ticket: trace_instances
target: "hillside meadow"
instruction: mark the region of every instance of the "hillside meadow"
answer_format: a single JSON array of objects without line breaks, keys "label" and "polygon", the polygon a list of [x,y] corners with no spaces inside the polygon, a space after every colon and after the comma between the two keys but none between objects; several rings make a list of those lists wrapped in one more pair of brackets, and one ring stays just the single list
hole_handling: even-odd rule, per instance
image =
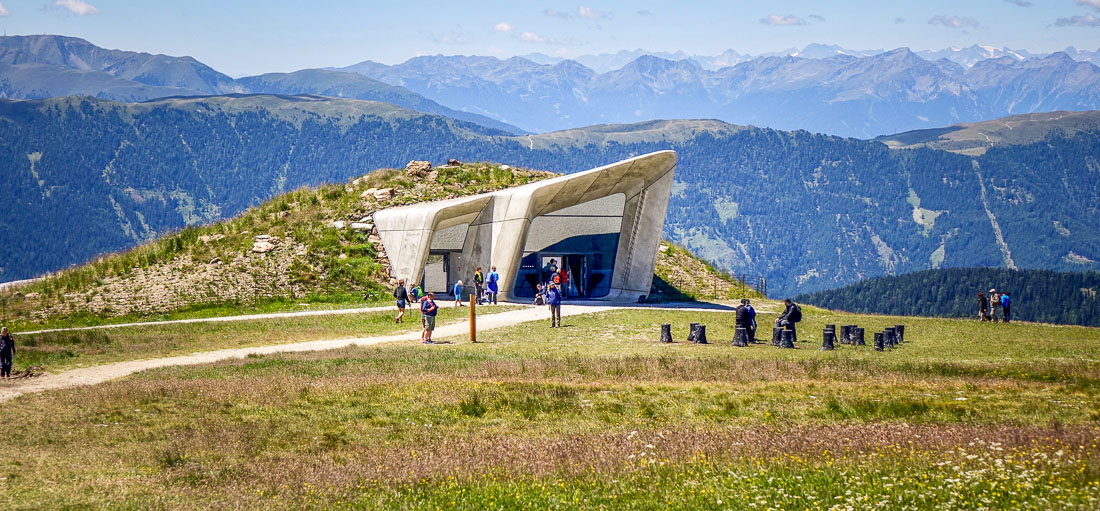
[{"label": "hillside meadow", "polygon": [[[797,350],[783,350],[762,344],[733,349],[730,312],[627,309],[567,317],[561,330],[536,322],[484,332],[475,345],[456,338],[437,346],[402,343],[321,352],[254,357],[202,366],[157,369],[96,386],[25,396],[3,403],[9,455],[0,461],[0,506],[6,508],[219,509],[230,508],[313,509],[668,509],[1095,509],[1100,503],[1100,398],[1100,329],[1029,324],[984,324],[961,320],[842,315],[807,307]],[[859,324],[871,332],[896,323],[906,324],[906,343],[887,352],[841,345],[833,352],[817,352],[824,323]],[[707,323],[709,346],[682,342],[692,321]],[[657,343],[660,323],[672,323],[678,344]],[[777,303],[763,303],[761,326],[771,322]]]}]

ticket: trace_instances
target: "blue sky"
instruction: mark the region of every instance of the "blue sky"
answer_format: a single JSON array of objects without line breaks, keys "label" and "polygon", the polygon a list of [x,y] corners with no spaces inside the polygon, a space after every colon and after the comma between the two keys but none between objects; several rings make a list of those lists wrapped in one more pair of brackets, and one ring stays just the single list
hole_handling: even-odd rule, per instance
[{"label": "blue sky", "polygon": [[394,2],[317,0],[313,2],[237,0],[0,0],[0,28],[9,35],[50,33],[81,37],[103,47],[194,57],[232,76],[315,67],[347,65],[367,59],[393,64],[421,54],[473,54],[505,57],[537,52],[568,57],[639,48],[655,51],[682,50],[690,54],[717,54],[729,48],[752,55],[816,42],[858,49],[909,47],[916,50],[980,44],[1042,52],[1056,51],[1070,45],[1091,50],[1100,48],[1100,0],[884,0],[662,1],[584,1],[579,3],[508,1],[463,2],[438,0]]}]

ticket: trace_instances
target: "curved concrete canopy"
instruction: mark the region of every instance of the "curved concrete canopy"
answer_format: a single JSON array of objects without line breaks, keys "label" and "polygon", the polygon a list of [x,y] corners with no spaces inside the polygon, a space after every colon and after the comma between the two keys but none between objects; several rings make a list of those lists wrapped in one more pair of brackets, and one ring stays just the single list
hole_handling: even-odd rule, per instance
[{"label": "curved concrete canopy", "polygon": [[500,274],[501,297],[515,300],[512,291],[532,219],[546,214],[616,194],[625,196],[610,292],[600,300],[635,301],[647,295],[651,286],[656,257],[670,194],[676,160],[675,151],[660,151],[589,170],[486,194],[387,209],[375,213],[374,220],[386,250],[395,277],[416,283],[422,278],[434,232],[458,225],[470,224],[461,252],[454,252],[454,259],[463,263],[463,279],[470,279],[476,266],[484,267],[486,273],[495,264]]}]

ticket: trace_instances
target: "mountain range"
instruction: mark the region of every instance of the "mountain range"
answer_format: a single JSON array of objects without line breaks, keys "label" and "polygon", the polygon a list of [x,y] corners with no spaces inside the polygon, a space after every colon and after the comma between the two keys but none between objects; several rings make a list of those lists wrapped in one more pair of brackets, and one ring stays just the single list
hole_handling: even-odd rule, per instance
[{"label": "mountain range", "polygon": [[866,56],[836,55],[825,58],[760,57],[715,70],[707,70],[691,59],[671,60],[645,54],[616,69],[601,74],[570,59],[545,65],[518,57],[502,60],[493,57],[423,56],[390,66],[368,61],[340,68],[420,93],[452,108],[479,113],[538,133],[602,123],[632,123],[657,118],[716,118],[727,122],[792,130],[797,129],[862,138],[964,122],[980,121],[1015,114],[1057,110],[1088,110],[1100,108],[1100,69],[1091,63],[1075,61],[1064,53],[1023,60],[1008,56],[980,61],[969,68],[943,58],[932,63],[906,48]]},{"label": "mountain range", "polygon": [[[766,276],[770,293],[789,294],[832,288],[870,277],[938,267],[980,266],[1082,270],[1100,270],[1100,112],[1002,119],[982,128],[966,126],[899,135],[883,142],[728,124],[717,120],[674,120],[596,126],[539,135],[507,136],[492,128],[377,102],[319,96],[236,95],[172,98],[134,104],[86,97],[0,102],[0,189],[5,190],[5,207],[0,216],[0,237],[9,248],[0,264],[0,280],[15,280],[83,261],[105,252],[123,249],[175,229],[233,215],[276,194],[301,186],[342,181],[376,168],[401,167],[411,159],[493,161],[560,172],[575,172],[665,148],[677,150],[679,160],[664,235],[729,271]],[[993,140],[982,154],[959,154],[936,146],[951,133]]]},{"label": "mountain range", "polygon": [[424,56],[391,66],[368,61],[338,69],[309,69],[232,79],[192,58],[103,49],[78,38],[43,35],[0,37],[0,97],[34,99],[72,95],[85,95],[131,102],[167,97],[237,93],[310,94],[387,102],[426,113],[434,113],[515,134],[556,131],[603,123],[632,123],[663,118],[713,118],[732,123],[866,138],[963,122],[982,121],[1020,113],[1100,109],[1100,70],[1089,61],[1097,54],[1068,47],[1068,51],[1036,56],[1023,50],[978,46],[917,53],[907,49],[855,51],[832,45],[812,44],[804,48],[753,56],[730,50],[715,56],[689,56],[682,52],[652,54],[641,50],[563,60],[543,55],[505,59],[473,56]]},{"label": "mountain range", "polygon": [[[589,54],[578,56],[571,59],[602,74],[620,68],[639,57],[647,55],[669,60],[691,60],[706,70],[716,70],[758,58],[787,56],[803,58],[821,59],[842,55],[863,57],[886,53],[885,49],[855,50],[835,45],[813,43],[801,48],[794,47],[775,52],[766,52],[755,55],[744,53],[731,49],[726,50],[717,55],[690,55],[682,51],[666,52],[654,52],[638,49],[593,55]],[[944,59],[969,67],[980,61],[1008,56],[1021,60],[1045,57],[1050,53],[1034,53],[1026,50],[975,44],[967,47],[954,47],[937,50],[921,50],[914,52],[928,61]],[[1070,46],[1062,50],[1077,61],[1100,63],[1100,49],[1093,51],[1083,50]],[[556,64],[567,59],[535,52],[521,57],[542,64]]]},{"label": "mountain range", "polygon": [[386,102],[423,112],[432,113],[477,123],[512,134],[525,133],[521,129],[493,119],[445,107],[412,91],[353,74],[314,69],[301,70],[294,73],[274,73],[235,80],[190,57],[176,57],[101,48],[79,38],[50,35],[0,36],[0,98],[36,99],[80,95],[131,102],[138,102],[167,97],[256,92],[279,94],[315,94]]}]

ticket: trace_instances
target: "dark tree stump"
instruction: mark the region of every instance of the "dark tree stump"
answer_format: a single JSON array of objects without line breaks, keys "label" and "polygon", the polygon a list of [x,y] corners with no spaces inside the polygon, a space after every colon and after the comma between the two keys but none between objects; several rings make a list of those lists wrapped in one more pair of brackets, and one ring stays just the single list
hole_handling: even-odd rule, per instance
[{"label": "dark tree stump", "polygon": [[692,343],[696,342],[696,334],[699,323],[690,323],[689,333],[687,339],[687,341]]},{"label": "dark tree stump", "polygon": [[884,341],[883,339],[884,335],[880,332],[875,332],[874,335],[874,349],[877,351],[884,351]]},{"label": "dark tree stump", "polygon": [[784,348],[793,349],[795,340],[795,332],[791,330],[783,329],[781,336],[781,347]]},{"label": "dark tree stump", "polygon": [[661,331],[660,342],[665,343],[672,343],[673,339],[671,333],[671,324],[661,324]]},{"label": "dark tree stump", "polygon": [[695,342],[701,344],[707,344],[708,342],[706,337],[705,326],[704,324],[698,324],[696,331],[695,338]]}]

